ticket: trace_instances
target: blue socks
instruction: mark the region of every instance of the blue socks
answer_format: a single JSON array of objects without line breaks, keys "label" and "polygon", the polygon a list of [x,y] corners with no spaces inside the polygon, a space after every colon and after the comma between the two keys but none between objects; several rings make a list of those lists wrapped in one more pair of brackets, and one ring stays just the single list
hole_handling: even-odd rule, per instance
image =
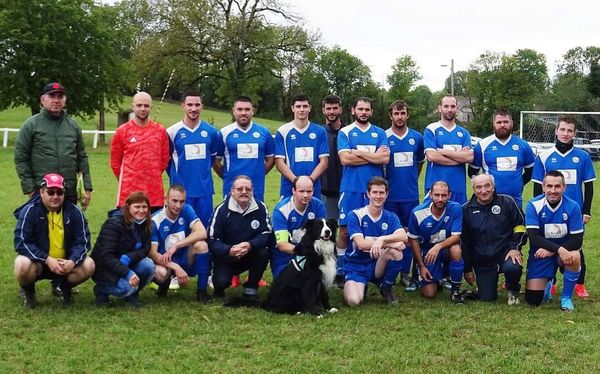
[{"label": "blue socks", "polygon": [[197,276],[197,290],[206,290],[208,285],[208,278],[210,274],[210,253],[206,252],[208,253],[196,254],[194,257],[194,266]]},{"label": "blue socks", "polygon": [[402,260],[397,261],[395,260],[389,260],[386,265],[384,273],[382,285],[390,287],[395,284],[398,276],[402,269],[402,264],[403,266]]},{"label": "blue socks", "polygon": [[573,293],[577,280],[579,279],[580,271],[575,272],[565,269],[563,277],[563,288],[561,296],[563,298],[572,298]]},{"label": "blue socks", "polygon": [[460,286],[462,282],[462,279],[464,271],[464,261],[461,259],[457,261],[450,260],[449,265],[449,273],[452,286],[452,289],[457,291],[460,290]]}]

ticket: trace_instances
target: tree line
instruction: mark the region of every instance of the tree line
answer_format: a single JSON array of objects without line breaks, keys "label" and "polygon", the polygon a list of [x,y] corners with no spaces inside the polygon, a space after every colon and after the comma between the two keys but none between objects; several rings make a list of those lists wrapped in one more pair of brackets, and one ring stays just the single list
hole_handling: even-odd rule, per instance
[{"label": "tree line", "polygon": [[[404,99],[411,107],[411,126],[420,130],[437,118],[435,112],[439,98],[449,91],[450,76],[443,91],[433,92],[425,85],[415,85],[421,77],[419,68],[411,56],[401,54],[390,68],[386,83],[373,81],[369,66],[340,46],[326,46],[321,41],[321,36],[304,27],[301,16],[294,13],[280,0],[125,0],[111,5],[91,0],[15,0],[0,4],[0,110],[24,104],[34,113],[39,111],[39,90],[49,81],[61,81],[69,90],[69,111],[74,114],[91,115],[105,110],[105,103],[116,110],[124,95],[143,89],[157,97],[166,92],[167,99],[177,100],[186,88],[199,88],[203,93],[206,106],[228,109],[236,96],[244,94],[254,98],[260,116],[283,120],[291,118],[289,99],[297,93],[304,93],[313,100],[314,118],[319,118],[320,99],[329,94],[338,94],[342,99],[346,109],[344,120],[350,121],[349,105],[358,96],[369,96],[374,102],[373,121],[388,127],[387,107],[394,99]],[[466,124],[475,135],[488,134],[493,110],[502,107],[517,113],[522,110],[600,111],[600,47],[573,47],[565,53],[554,77],[549,78],[546,56],[532,49],[521,49],[512,54],[490,51],[483,52],[466,70],[455,72],[455,94],[464,97],[472,113],[472,120]]]}]

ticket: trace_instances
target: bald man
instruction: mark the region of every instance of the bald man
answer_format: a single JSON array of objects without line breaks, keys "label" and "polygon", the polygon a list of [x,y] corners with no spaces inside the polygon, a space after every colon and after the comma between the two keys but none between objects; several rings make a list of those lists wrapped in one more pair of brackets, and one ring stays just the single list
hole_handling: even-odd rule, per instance
[{"label": "bald man", "polygon": [[116,206],[121,207],[129,195],[135,191],[144,191],[149,198],[152,212],[162,208],[164,201],[164,194],[162,178],[162,174],[167,168],[169,161],[169,142],[165,128],[160,124],[149,119],[152,107],[152,99],[150,95],[144,92],[139,92],[133,98],[132,107],[134,118],[120,126],[112,139],[111,145],[110,164],[113,171],[118,180],[118,193]]},{"label": "bald man", "polygon": [[313,195],[313,183],[310,177],[306,176],[301,176],[294,179],[292,185],[292,196],[282,199],[276,206],[273,213],[273,228],[275,235],[277,246],[272,252],[271,257],[271,270],[275,279],[285,268],[294,255],[294,251],[295,245],[299,243],[304,233],[302,229],[307,220],[312,219],[327,218],[327,215],[324,203]]}]

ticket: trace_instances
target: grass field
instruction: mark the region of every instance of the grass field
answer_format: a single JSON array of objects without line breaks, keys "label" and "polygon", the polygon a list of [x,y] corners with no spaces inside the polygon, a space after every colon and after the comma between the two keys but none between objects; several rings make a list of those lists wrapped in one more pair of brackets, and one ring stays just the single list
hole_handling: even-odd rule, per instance
[{"label": "grass field", "polygon": [[[219,304],[199,305],[194,301],[194,287],[169,294],[167,300],[158,300],[149,288],[140,293],[146,308],[136,310],[120,305],[114,308],[100,309],[93,304],[92,281],[80,286],[73,308],[65,309],[51,296],[48,281],[37,285],[39,304],[33,312],[22,308],[12,270],[14,254],[12,239],[15,220],[11,213],[23,201],[13,164],[13,148],[0,149],[1,182],[0,205],[4,214],[0,215],[0,323],[0,373],[75,372],[79,373],[118,372],[352,372],[527,372],[532,373],[567,372],[595,372],[600,369],[600,352],[596,347],[600,337],[598,296],[600,292],[600,257],[597,252],[600,235],[600,198],[594,198],[594,218],[587,227],[585,247],[588,259],[588,286],[592,295],[588,300],[575,300],[576,310],[571,313],[561,312],[557,301],[536,309],[523,305],[508,307],[503,292],[498,303],[490,304],[471,302],[464,305],[453,305],[445,291],[432,301],[423,300],[419,295],[398,291],[400,305],[387,306],[372,288],[367,304],[353,310],[344,306],[340,289],[332,290],[332,304],[340,309],[339,313],[318,320],[310,316],[282,316],[251,309],[227,309]],[[116,182],[108,167],[108,148],[103,146],[90,152],[91,168],[95,189],[91,205],[87,212],[94,241],[109,208],[115,204]],[[272,208],[277,198],[279,181],[276,172],[268,175],[267,204]],[[240,288],[227,293],[240,295]],[[526,199],[532,194],[528,185]]]}]

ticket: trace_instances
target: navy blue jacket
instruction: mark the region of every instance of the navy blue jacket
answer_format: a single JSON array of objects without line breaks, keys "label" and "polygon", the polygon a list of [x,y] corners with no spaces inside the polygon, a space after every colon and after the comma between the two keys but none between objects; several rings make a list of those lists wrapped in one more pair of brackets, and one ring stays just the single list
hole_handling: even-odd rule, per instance
[{"label": "navy blue jacket", "polygon": [[229,251],[232,245],[244,242],[249,242],[251,246],[251,251],[257,248],[262,248],[267,247],[273,244],[273,235],[269,220],[268,209],[264,203],[253,199],[248,208],[244,211],[236,204],[234,199],[228,197],[215,209],[209,225],[208,236],[208,244],[210,252],[215,256],[222,257],[229,255]]},{"label": "navy blue jacket", "polygon": [[[48,221],[47,217],[48,211],[42,202],[40,195],[36,195],[14,211],[14,215],[17,219],[17,224],[14,233],[14,245],[16,252],[35,262],[45,262],[49,253],[49,242]],[[86,253],[90,248],[90,234],[86,220],[81,209],[66,199],[62,207],[64,231],[64,245],[67,259],[71,260],[77,265],[81,264],[86,257]]]},{"label": "navy blue jacket", "polygon": [[[96,264],[96,270],[93,278],[97,283],[100,282],[113,284],[117,282],[119,278],[126,277],[128,273],[133,266],[143,259],[148,256],[151,244],[151,232],[144,230],[143,226],[135,224],[127,224],[122,215],[109,217],[102,226],[91,255]],[[120,256],[127,255],[130,259],[130,263],[129,267],[120,262]]]},{"label": "navy blue jacket", "polygon": [[461,238],[461,246],[465,263],[464,272],[471,272],[473,266],[477,267],[494,266],[503,262],[505,257],[509,250],[516,249],[520,251],[527,240],[523,213],[511,196],[494,193],[494,198],[489,204],[481,205],[474,194],[470,200],[463,205],[463,224]]}]

